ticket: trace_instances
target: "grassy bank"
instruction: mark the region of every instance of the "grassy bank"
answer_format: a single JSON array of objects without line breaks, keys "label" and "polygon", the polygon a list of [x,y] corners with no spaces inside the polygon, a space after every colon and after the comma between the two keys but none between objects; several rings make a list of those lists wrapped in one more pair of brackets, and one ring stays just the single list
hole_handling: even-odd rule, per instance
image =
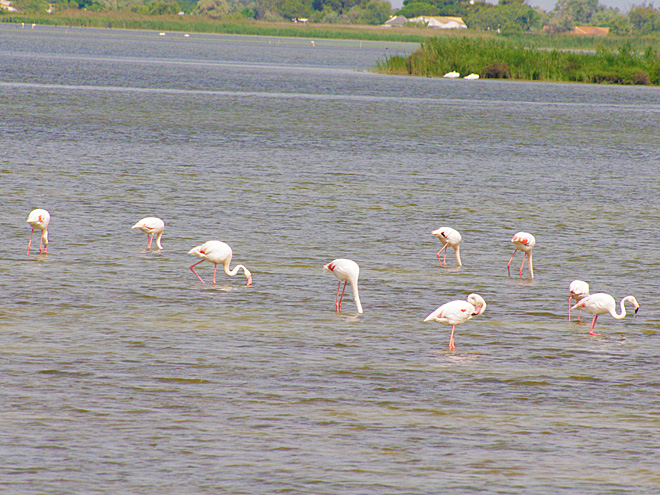
[{"label": "grassy bank", "polygon": [[382,73],[440,77],[448,72],[456,71],[463,75],[475,72],[483,78],[493,78],[540,81],[660,85],[660,57],[657,50],[650,46],[641,54],[633,50],[628,43],[613,50],[600,46],[592,53],[526,48],[507,39],[436,38],[425,41],[420,49],[408,57],[392,56],[379,64],[378,71]]},{"label": "grassy bank", "polygon": [[77,10],[68,10],[51,15],[0,15],[0,22],[83,27],[129,29],[180,32],[270,36],[279,37],[299,37],[321,39],[344,39],[374,41],[407,42],[419,43],[427,39],[430,33],[418,28],[398,29],[394,30],[377,26],[364,26],[305,24],[286,22],[270,22],[250,20],[214,20],[204,16],[146,15],[120,11],[99,13]]}]

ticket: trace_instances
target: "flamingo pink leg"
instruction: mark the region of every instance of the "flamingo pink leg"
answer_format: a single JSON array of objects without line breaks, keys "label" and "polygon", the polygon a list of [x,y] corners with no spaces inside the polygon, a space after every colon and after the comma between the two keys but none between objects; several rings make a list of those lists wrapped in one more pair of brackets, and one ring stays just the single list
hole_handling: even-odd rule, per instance
[{"label": "flamingo pink leg", "polygon": [[214,267],[214,271],[212,283],[215,285],[216,285],[216,278],[217,264],[215,264]]},{"label": "flamingo pink leg", "polygon": [[43,239],[41,239],[40,246],[40,253],[45,254],[47,254],[47,245],[43,245],[43,252],[42,249]]},{"label": "flamingo pink leg", "polygon": [[31,234],[28,246],[27,253],[29,256],[31,245],[31,243],[34,231],[34,229],[33,227]]},{"label": "flamingo pink leg", "polygon": [[593,331],[595,326],[598,315],[594,315],[589,333],[591,335],[601,335],[598,333],[596,333]]},{"label": "flamingo pink leg", "polygon": [[194,271],[194,267],[198,265],[204,261],[205,260],[201,260],[201,261],[196,263],[191,266],[190,265],[190,270],[194,273],[201,282],[204,283],[203,279]]},{"label": "flamingo pink leg", "polygon": [[520,269],[520,278],[522,278],[523,269],[525,260],[527,255],[527,253],[524,253],[523,260]]},{"label": "flamingo pink leg", "polygon": [[336,302],[336,308],[337,312],[340,312],[343,298],[347,282],[345,280],[344,284],[343,289],[340,297],[339,290],[341,286],[341,281],[339,281],[338,286]]},{"label": "flamingo pink leg", "polygon": [[572,299],[569,295],[568,302],[568,308],[569,306],[568,313],[568,320],[570,323],[571,319],[571,299]]},{"label": "flamingo pink leg", "polygon": [[517,249],[515,249],[507,265],[508,273],[510,277],[510,265],[517,251]]},{"label": "flamingo pink leg", "polygon": [[577,321],[580,321],[581,309],[579,309],[579,313],[578,316]]},{"label": "flamingo pink leg", "polygon": [[438,251],[437,255],[440,266],[443,266],[443,264],[440,260],[440,254],[443,250],[445,251],[444,256],[444,266],[446,266],[446,249],[448,245],[449,244],[446,244]]},{"label": "flamingo pink leg", "polygon": [[455,325],[453,325],[451,331],[450,339],[449,344],[449,350],[455,350],[454,337],[454,333]]},{"label": "flamingo pink leg", "polygon": [[153,236],[153,234],[148,235],[148,244],[147,249],[151,249],[152,242]]}]

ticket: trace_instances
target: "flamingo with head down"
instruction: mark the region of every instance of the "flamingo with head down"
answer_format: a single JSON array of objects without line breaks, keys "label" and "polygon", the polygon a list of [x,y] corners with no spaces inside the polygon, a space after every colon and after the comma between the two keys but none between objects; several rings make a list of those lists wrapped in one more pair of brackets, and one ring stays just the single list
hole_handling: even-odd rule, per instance
[{"label": "flamingo with head down", "polygon": [[626,316],[625,302],[630,302],[633,306],[636,314],[640,307],[635,297],[631,296],[624,297],[620,303],[621,314],[616,314],[616,304],[615,299],[611,295],[604,293],[597,293],[585,297],[572,307],[572,309],[582,308],[593,316],[591,327],[589,333],[591,335],[601,335],[594,332],[594,328],[598,316],[605,313],[610,313],[613,318],[620,320]]},{"label": "flamingo with head down", "polygon": [[163,249],[160,241],[164,230],[164,222],[160,218],[154,217],[145,217],[136,223],[132,228],[140,230],[148,235],[148,242],[147,249],[151,249],[152,242],[154,235],[157,235],[156,242],[158,249]]},{"label": "flamingo with head down", "polygon": [[487,306],[485,301],[480,295],[472,293],[468,296],[467,301],[459,300],[448,302],[439,307],[433,312],[426,317],[424,321],[435,321],[443,324],[452,326],[449,344],[449,350],[455,350],[454,337],[455,326],[464,323],[474,317],[484,312]]},{"label": "flamingo with head down", "polygon": [[[338,286],[336,298],[336,311],[340,312],[344,293],[347,283],[350,283],[353,291],[354,300],[357,308],[357,313],[363,313],[363,309],[361,303],[358,289],[359,265],[354,261],[347,259],[336,259],[324,266],[324,271],[332,272],[338,280]],[[342,280],[344,285],[340,296],[340,291]]]},{"label": "flamingo with head down", "polygon": [[26,222],[29,223],[32,228],[31,234],[27,250],[27,254],[29,255],[31,247],[31,243],[33,235],[35,229],[41,230],[40,250],[40,254],[47,254],[47,250],[49,242],[48,237],[48,230],[47,230],[50,220],[50,215],[48,211],[44,209],[34,209],[29,215]]},{"label": "flamingo with head down", "polygon": [[[448,245],[454,249],[458,267],[462,266],[460,255],[460,243],[462,239],[461,234],[453,228],[447,227],[442,227],[431,232],[434,235],[443,243],[443,247],[438,251],[437,256],[441,266],[447,266],[446,261],[447,249]],[[440,253],[444,252],[444,264],[440,259]]]},{"label": "flamingo with head down", "polygon": [[[589,285],[585,282],[581,280],[573,280],[569,286],[570,295],[568,299],[569,306],[568,315],[568,321],[571,322],[571,301],[579,302],[580,300],[589,295]],[[576,320],[580,321],[581,309]]]},{"label": "flamingo with head down", "polygon": [[195,272],[194,267],[198,265],[204,261],[208,261],[214,263],[213,284],[216,285],[216,273],[218,264],[222,264],[225,274],[229,276],[235,276],[239,270],[243,270],[243,273],[247,280],[247,286],[252,286],[252,276],[250,271],[244,266],[239,264],[230,270],[230,265],[232,257],[232,251],[231,247],[222,241],[212,240],[205,243],[190,250],[188,254],[200,257],[203,260],[190,266],[190,270],[194,273],[201,282],[204,283],[203,279]]},{"label": "flamingo with head down", "polygon": [[529,266],[530,278],[534,278],[532,258],[532,250],[535,245],[535,239],[532,234],[525,232],[518,232],[513,237],[511,241],[515,244],[515,249],[508,263],[507,267],[510,277],[510,265],[515,255],[518,250],[522,251],[524,254],[520,270],[520,277],[521,279],[525,260],[525,256],[529,258]]}]

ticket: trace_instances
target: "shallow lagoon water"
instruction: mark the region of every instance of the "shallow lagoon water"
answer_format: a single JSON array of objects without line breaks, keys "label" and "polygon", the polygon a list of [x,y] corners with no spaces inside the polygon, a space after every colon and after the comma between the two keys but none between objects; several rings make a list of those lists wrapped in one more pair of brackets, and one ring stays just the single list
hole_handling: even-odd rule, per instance
[{"label": "shallow lagoon water", "polygon": [[[1,448],[0,485],[9,492],[129,493],[441,493],[658,493],[660,433],[658,224],[660,89],[650,88],[389,77],[368,72],[384,55],[414,51],[415,45],[295,39],[173,34],[1,25],[0,176],[2,240],[0,247]],[[642,307],[635,318],[598,317],[599,337],[588,337],[588,323],[567,322],[568,283],[576,277],[589,281],[592,291],[636,296]],[[186,251],[209,239],[222,239],[234,248],[234,260],[253,271],[254,285],[218,274],[218,286],[202,285],[188,268],[195,261]],[[489,304],[485,313],[456,329],[456,352],[447,352],[450,327],[421,321],[441,303],[479,292]],[[357,316],[349,293],[340,315],[334,312],[336,280],[321,267],[338,256],[352,258],[361,265],[360,290],[365,313]],[[52,212],[49,255],[26,256],[29,211],[40,206]],[[439,267],[435,255],[441,245],[429,232],[444,224],[462,232],[462,269]],[[507,277],[512,235],[521,229],[536,235],[534,280],[516,277],[521,259],[517,254]],[[164,251],[146,253],[146,236],[129,228],[149,214],[165,219]],[[213,266],[203,262],[197,272],[209,282]]]}]

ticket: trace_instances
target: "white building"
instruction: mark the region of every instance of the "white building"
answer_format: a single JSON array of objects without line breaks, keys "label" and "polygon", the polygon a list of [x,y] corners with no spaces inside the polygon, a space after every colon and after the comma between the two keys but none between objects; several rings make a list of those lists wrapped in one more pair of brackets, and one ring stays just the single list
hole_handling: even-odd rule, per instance
[{"label": "white building", "polygon": [[428,28],[447,29],[468,29],[461,17],[452,17],[430,16],[419,16],[408,20],[408,22],[417,22],[426,24]]}]

